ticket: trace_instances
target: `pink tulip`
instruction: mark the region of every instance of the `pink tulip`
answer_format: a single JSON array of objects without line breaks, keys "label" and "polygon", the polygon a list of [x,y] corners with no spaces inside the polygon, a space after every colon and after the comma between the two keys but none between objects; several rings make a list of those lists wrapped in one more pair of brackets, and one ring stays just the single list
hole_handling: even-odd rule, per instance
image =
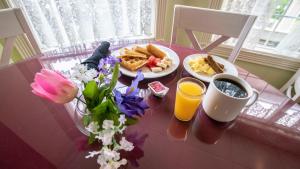
[{"label": "pink tulip", "polygon": [[31,84],[32,90],[33,88],[32,92],[36,95],[41,97],[46,98],[56,103],[58,103],[63,104],[71,101],[76,97],[78,90],[78,89],[74,83],[73,83],[62,75],[57,72],[50,70],[46,69],[42,69],[41,72],[35,74],[34,82]]}]

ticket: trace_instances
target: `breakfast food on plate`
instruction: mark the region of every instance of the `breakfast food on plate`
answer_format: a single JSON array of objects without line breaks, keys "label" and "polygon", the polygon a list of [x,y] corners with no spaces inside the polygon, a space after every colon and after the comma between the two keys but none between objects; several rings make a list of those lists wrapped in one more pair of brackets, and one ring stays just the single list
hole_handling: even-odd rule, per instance
[{"label": "breakfast food on plate", "polygon": [[146,48],[138,46],[137,45],[134,49],[135,51],[146,55],[149,56],[153,55],[149,52],[148,52]]},{"label": "breakfast food on plate", "polygon": [[152,67],[150,68],[152,72],[161,72],[163,69],[160,67]]},{"label": "breakfast food on plate", "polygon": [[147,59],[140,58],[136,57],[132,57],[122,56],[120,57],[122,61],[120,62],[121,66],[122,66],[129,70],[134,71],[142,67],[147,64]]},{"label": "breakfast food on plate", "polygon": [[165,53],[158,48],[151,44],[148,44],[147,47],[147,51],[149,52],[156,57],[159,58],[163,59],[166,55]]},{"label": "breakfast food on plate", "polygon": [[207,58],[204,59],[206,63],[207,62],[210,66],[216,73],[223,73],[224,71],[224,65],[221,64],[214,61],[213,58],[209,55],[208,54]]},{"label": "breakfast food on plate", "polygon": [[172,65],[172,60],[162,51],[158,48],[151,44],[149,44],[145,47],[137,46],[130,49],[125,48],[119,57],[122,60],[120,65],[127,69],[133,71],[135,71],[140,68],[144,67],[148,67],[150,71],[155,72],[155,73],[163,71]]},{"label": "breakfast food on plate", "polygon": [[189,61],[189,65],[194,72],[199,73],[205,74],[211,76],[217,73],[223,73],[224,71],[224,65],[221,64],[214,61],[214,59],[209,55],[206,57],[200,57],[193,59]]},{"label": "breakfast food on plate", "polygon": [[164,70],[165,69],[166,69],[171,66],[172,62],[170,58],[164,57],[163,59],[157,58],[154,56],[150,56],[148,60],[147,66],[151,69],[152,72],[160,72]]},{"label": "breakfast food on plate", "polygon": [[137,58],[143,58],[147,59],[148,58],[147,55],[141,53],[131,50],[130,50],[126,48],[125,47],[124,54],[125,56]]}]

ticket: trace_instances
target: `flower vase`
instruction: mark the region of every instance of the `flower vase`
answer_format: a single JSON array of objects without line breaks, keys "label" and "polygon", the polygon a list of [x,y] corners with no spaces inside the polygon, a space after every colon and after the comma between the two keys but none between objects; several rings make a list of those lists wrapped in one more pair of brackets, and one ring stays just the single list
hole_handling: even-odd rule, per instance
[{"label": "flower vase", "polygon": [[82,94],[77,101],[74,113],[74,121],[76,126],[79,130],[82,133],[87,136],[89,136],[90,135],[88,130],[85,127],[83,123],[83,118],[85,114],[86,116],[89,112],[83,100],[84,100],[84,98]]}]

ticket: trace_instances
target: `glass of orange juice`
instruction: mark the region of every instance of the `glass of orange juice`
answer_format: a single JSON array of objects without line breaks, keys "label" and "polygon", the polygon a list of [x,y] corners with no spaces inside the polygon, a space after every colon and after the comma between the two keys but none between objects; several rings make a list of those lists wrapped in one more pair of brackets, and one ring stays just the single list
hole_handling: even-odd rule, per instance
[{"label": "glass of orange juice", "polygon": [[179,80],[177,83],[176,99],[175,104],[175,117],[180,120],[183,121],[187,121],[191,120],[195,113],[195,112],[200,104],[203,96],[206,91],[206,87],[203,82],[194,78],[188,77]]}]

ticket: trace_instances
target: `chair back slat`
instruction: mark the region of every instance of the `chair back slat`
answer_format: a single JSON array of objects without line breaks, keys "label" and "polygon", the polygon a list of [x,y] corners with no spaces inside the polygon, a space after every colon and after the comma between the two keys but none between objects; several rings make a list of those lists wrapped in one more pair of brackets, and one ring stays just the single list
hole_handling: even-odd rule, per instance
[{"label": "chair back slat", "polygon": [[175,10],[179,9],[179,15],[176,17],[179,17],[178,27],[192,30],[202,32],[221,35],[231,37],[238,38],[242,30],[250,15],[248,15],[219,11],[211,9],[191,7],[188,6],[176,5]]},{"label": "chair back slat", "polygon": [[[280,91],[284,93],[285,92],[287,96],[291,98],[293,100],[298,103],[300,103],[300,67],[295,74],[280,88]],[[295,88],[294,89],[295,94],[293,95],[291,94],[293,94],[292,90],[294,90],[291,88]]]},{"label": "chair back slat", "polygon": [[15,14],[13,9],[3,9],[5,10],[0,10],[0,39],[18,35],[23,34],[24,32],[19,22],[15,22],[18,21],[18,20]]},{"label": "chair back slat", "polygon": [[211,50],[219,45],[230,38],[231,37],[224,36],[219,37],[217,40],[216,40],[211,43],[206,47],[202,50],[207,53],[207,52],[211,51]]},{"label": "chair back slat", "polygon": [[4,39],[4,44],[1,58],[0,59],[0,66],[5,65],[8,63],[9,63],[10,57],[13,49],[13,45],[16,38],[17,37],[12,36]]},{"label": "chair back slat", "polygon": [[22,12],[20,8],[10,8],[6,9],[1,9],[0,12],[0,39],[5,39],[2,53],[0,59],[0,65],[4,65],[9,64],[9,62],[12,51],[14,45],[13,44],[15,40],[18,35],[23,35],[25,34],[28,39],[29,43],[30,42],[29,46],[33,48],[36,54],[41,54],[41,51],[27,22],[25,17]]},{"label": "chair back slat", "polygon": [[249,16],[249,17],[242,30],[238,38],[238,41],[234,47],[233,50],[230,55],[228,59],[230,62],[234,63],[238,56],[244,42],[252,27],[256,19],[256,16]]},{"label": "chair back slat", "polygon": [[202,48],[193,32],[191,30],[187,29],[185,29],[185,31],[192,43],[193,47],[197,50],[202,50]]},{"label": "chair back slat", "polygon": [[22,9],[16,9],[15,12],[17,18],[21,26],[29,41],[31,46],[34,50],[36,54],[41,54],[41,51],[39,46],[34,35],[31,30],[29,25],[24,15],[21,10]]}]

